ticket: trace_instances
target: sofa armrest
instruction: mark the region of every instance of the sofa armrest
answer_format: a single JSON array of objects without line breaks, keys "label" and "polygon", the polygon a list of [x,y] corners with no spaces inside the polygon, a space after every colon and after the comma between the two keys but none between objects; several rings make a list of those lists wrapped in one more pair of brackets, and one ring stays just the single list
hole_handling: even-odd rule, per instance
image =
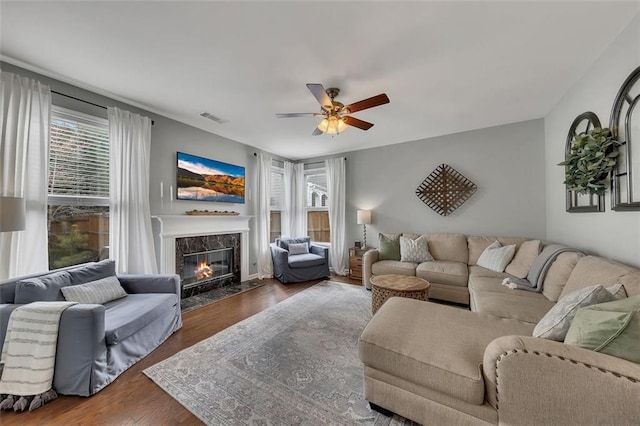
[{"label": "sofa armrest", "polygon": [[17,308],[25,305],[19,304],[0,304],[0,352],[1,354],[6,335],[8,324],[9,318],[12,312]]},{"label": "sofa armrest", "polygon": [[160,274],[155,274],[151,275],[119,275],[118,278],[123,287],[126,292],[131,294],[150,293],[170,293],[177,294],[180,298],[181,292],[180,279],[178,275]]},{"label": "sofa armrest", "polygon": [[372,265],[379,260],[379,254],[378,249],[368,250],[368,251],[364,253],[362,261],[363,284],[367,289],[371,289],[371,284],[370,280],[372,276]]},{"label": "sofa armrest", "polygon": [[531,337],[517,336],[505,336],[492,341],[485,350],[483,364],[488,402],[498,409],[500,424],[529,424],[533,425],[550,424],[614,424],[619,425],[636,424],[640,416],[640,365],[618,358],[558,342]]},{"label": "sofa armrest", "polygon": [[327,261],[329,258],[329,249],[330,248],[317,245],[315,245],[311,244],[310,249],[310,253],[318,255],[324,257]]}]

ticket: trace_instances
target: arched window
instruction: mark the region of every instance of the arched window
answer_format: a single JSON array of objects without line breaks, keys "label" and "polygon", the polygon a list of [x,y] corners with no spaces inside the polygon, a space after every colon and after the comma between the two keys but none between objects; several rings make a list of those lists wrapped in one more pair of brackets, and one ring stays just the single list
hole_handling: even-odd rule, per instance
[{"label": "arched window", "polygon": [[[604,195],[586,194],[579,194],[566,188],[566,211],[570,213],[605,212],[604,201]],[[596,114],[592,112],[586,112],[577,116],[571,125],[567,135],[565,149],[565,160],[568,159],[571,153],[571,143],[576,135],[584,134],[596,127],[601,127],[600,121]]]},{"label": "arched window", "polygon": [[611,190],[612,210],[623,211],[640,210],[640,145],[632,149],[632,136],[640,142],[640,106],[640,67],[637,67],[628,77],[622,85],[615,99],[610,118],[610,126],[614,138],[621,143],[616,165],[612,172],[611,183]]}]

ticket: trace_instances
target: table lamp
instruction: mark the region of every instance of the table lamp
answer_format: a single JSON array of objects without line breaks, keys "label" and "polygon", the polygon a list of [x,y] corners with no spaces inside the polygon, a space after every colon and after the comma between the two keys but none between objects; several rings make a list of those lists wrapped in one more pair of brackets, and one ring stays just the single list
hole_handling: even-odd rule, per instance
[{"label": "table lamp", "polygon": [[357,224],[362,224],[363,226],[363,243],[362,248],[365,249],[366,247],[366,226],[367,224],[371,224],[372,216],[372,212],[369,210],[357,210]]}]

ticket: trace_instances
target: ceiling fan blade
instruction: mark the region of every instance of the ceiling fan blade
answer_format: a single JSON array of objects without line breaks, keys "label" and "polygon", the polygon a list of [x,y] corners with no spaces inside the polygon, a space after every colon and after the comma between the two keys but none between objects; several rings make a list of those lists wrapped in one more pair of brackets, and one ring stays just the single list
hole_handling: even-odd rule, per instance
[{"label": "ceiling fan blade", "polygon": [[276,117],[279,118],[287,118],[306,117],[313,117],[323,115],[319,113],[276,113]]},{"label": "ceiling fan blade", "polygon": [[343,120],[346,124],[366,131],[367,130],[371,128],[374,124],[349,116],[344,116]]},{"label": "ceiling fan blade", "polygon": [[345,107],[349,110],[349,113],[352,113],[363,110],[379,106],[390,102],[386,94],[379,94],[379,95],[356,102]]},{"label": "ceiling fan blade", "polygon": [[327,94],[325,89],[322,84],[306,84],[307,87],[313,95],[318,101],[325,109],[329,109],[333,108],[333,103],[330,98]]},{"label": "ceiling fan blade", "polygon": [[312,135],[312,136],[316,136],[321,135],[324,133],[321,130],[316,127],[313,132]]}]

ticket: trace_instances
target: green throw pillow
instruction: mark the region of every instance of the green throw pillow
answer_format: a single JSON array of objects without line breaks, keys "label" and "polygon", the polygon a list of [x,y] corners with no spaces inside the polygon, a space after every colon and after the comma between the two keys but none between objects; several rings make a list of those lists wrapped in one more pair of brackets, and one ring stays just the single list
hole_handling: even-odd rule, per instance
[{"label": "green throw pillow", "polygon": [[378,248],[379,256],[379,260],[390,260],[401,261],[400,238],[401,234],[387,234],[379,233],[379,243]]},{"label": "green throw pillow", "polygon": [[565,338],[565,343],[628,360],[640,364],[640,296],[634,296],[623,299],[582,308],[579,308]]}]

